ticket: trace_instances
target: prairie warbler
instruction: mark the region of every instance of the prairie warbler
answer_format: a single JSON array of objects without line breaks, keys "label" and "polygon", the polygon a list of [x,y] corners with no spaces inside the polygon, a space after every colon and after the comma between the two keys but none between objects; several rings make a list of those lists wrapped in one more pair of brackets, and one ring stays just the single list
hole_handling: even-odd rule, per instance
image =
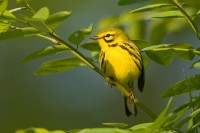
[{"label": "prairie warbler", "polygon": [[[144,85],[144,69],[141,55],[138,48],[137,47],[128,37],[122,30],[115,28],[110,28],[104,30],[97,35],[98,36],[91,37],[91,39],[96,40],[97,40],[99,44],[101,49],[99,57],[99,60],[100,66],[104,74],[112,81],[118,82],[121,85],[128,91],[133,94],[134,81],[138,79],[138,89],[142,92]],[[125,102],[125,112],[127,116],[131,115],[132,114],[136,115],[137,113],[137,109],[135,104],[134,103],[132,104],[134,108],[134,114],[130,109],[130,105],[127,104],[131,104],[128,99],[128,98],[124,96]]]}]

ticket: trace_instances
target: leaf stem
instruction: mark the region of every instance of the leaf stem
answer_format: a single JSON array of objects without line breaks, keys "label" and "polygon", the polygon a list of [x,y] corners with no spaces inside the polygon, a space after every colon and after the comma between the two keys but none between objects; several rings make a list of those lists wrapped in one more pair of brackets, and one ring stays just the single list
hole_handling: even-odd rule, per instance
[{"label": "leaf stem", "polygon": [[198,38],[199,40],[200,38],[200,33],[198,27],[197,27],[192,19],[182,7],[178,1],[179,0],[171,0],[171,1],[180,11],[184,16],[187,21],[196,34]]},{"label": "leaf stem", "polygon": [[24,10],[28,8],[25,7],[18,7],[20,8],[15,8],[8,11],[11,13],[18,11]]},{"label": "leaf stem", "polygon": [[54,43],[55,44],[59,43],[58,42],[58,41],[52,38],[45,35],[40,34],[36,34],[36,36],[37,36],[50,41]]}]

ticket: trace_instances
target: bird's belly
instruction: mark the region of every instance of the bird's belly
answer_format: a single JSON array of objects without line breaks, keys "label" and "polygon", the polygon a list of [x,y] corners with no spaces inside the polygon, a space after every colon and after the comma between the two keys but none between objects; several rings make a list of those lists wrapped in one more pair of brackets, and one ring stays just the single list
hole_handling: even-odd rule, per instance
[{"label": "bird's belly", "polygon": [[134,80],[136,80],[139,78],[140,72],[140,71],[134,61],[134,57],[130,56],[128,52],[123,50],[111,50],[108,52],[106,52],[104,60],[105,66],[104,65],[105,70],[104,72],[106,76],[112,78],[117,81],[122,85],[127,88],[129,83],[132,84],[133,84]]}]

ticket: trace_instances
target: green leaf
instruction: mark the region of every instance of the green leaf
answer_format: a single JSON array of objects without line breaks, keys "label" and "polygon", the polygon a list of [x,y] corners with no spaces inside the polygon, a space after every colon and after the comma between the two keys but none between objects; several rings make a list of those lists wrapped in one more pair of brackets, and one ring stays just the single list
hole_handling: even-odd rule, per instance
[{"label": "green leaf", "polygon": [[147,129],[152,126],[153,123],[152,122],[150,123],[145,123],[134,125],[134,126],[130,128],[130,130],[135,131],[137,131],[143,129]]},{"label": "green leaf", "polygon": [[153,123],[151,128],[152,130],[153,131],[154,131],[161,128],[170,118],[172,114],[168,113],[169,111],[169,109],[172,103],[173,99],[174,98],[170,98],[170,101],[169,99],[168,103],[166,107],[162,112],[157,118],[154,123]]},{"label": "green leaf", "polygon": [[47,7],[43,7],[33,15],[32,20],[41,21],[42,21],[46,20],[49,16],[49,9]]},{"label": "green leaf", "polygon": [[200,48],[196,48],[198,49],[193,49],[195,54],[198,54],[196,55],[200,56]]},{"label": "green leaf", "polygon": [[176,126],[176,127],[180,128],[186,123],[192,119],[196,116],[200,114],[200,108],[198,109],[193,112],[187,117],[180,121]]},{"label": "green leaf", "polygon": [[200,15],[200,9],[196,14],[196,15]]},{"label": "green leaf", "polygon": [[5,32],[9,29],[10,25],[10,23],[4,23],[0,22],[0,33]]},{"label": "green leaf", "polygon": [[163,3],[161,4],[153,4],[141,7],[142,8],[138,8],[131,11],[131,13],[142,12],[151,11],[149,10],[161,9],[162,8],[163,9],[165,7],[172,7],[173,5]]},{"label": "green leaf", "polygon": [[15,132],[16,133],[66,133],[64,131],[60,130],[49,131],[43,128],[29,128],[27,129],[21,129]]},{"label": "green leaf", "polygon": [[100,51],[100,47],[98,43],[96,42],[89,42],[91,43],[86,43],[80,46],[80,47],[90,51]]},{"label": "green leaf", "polygon": [[173,58],[173,54],[170,48],[166,48],[170,45],[164,44],[160,44],[162,45],[158,45],[147,47],[141,50],[144,51],[145,51],[148,57],[157,63],[163,65],[168,65],[172,62]]},{"label": "green leaf", "polygon": [[158,45],[154,45],[149,47],[147,47],[141,50],[142,51],[146,52],[147,56],[154,61],[159,64],[164,65],[168,65],[172,62],[174,54],[180,58],[183,59],[187,60],[191,60],[195,57],[194,50],[191,46],[190,44],[162,44]]},{"label": "green leaf", "polygon": [[47,18],[44,22],[47,26],[53,30],[55,30],[64,20],[70,16],[71,12],[66,11],[62,11],[60,12],[59,12],[49,16],[48,19]]},{"label": "green leaf", "polygon": [[192,19],[195,20],[200,14],[200,10],[198,10],[198,12],[192,16]]},{"label": "green leaf", "polygon": [[[200,125],[200,121],[197,121],[197,123],[191,126],[191,128],[187,131],[190,133],[192,133],[195,129],[196,131],[196,127],[197,129]],[[198,118],[198,120],[199,120],[199,119]]]},{"label": "green leaf", "polygon": [[130,131],[124,129],[114,128],[90,128],[92,129],[87,128],[85,129],[83,129],[77,132],[78,133],[130,133]]},{"label": "green leaf", "polygon": [[8,0],[2,0],[1,4],[0,5],[0,12],[4,12],[7,8],[8,4]]},{"label": "green leaf", "polygon": [[48,133],[67,133],[65,131],[59,130],[55,130],[50,132]]},{"label": "green leaf", "polygon": [[138,3],[147,1],[149,0],[119,0],[118,5],[124,6],[125,5],[129,5]]},{"label": "green leaf", "polygon": [[157,63],[163,65],[168,65],[172,62],[173,58],[173,54],[170,49],[164,49],[163,51],[159,50],[161,51],[151,51],[151,50],[146,52],[147,56],[152,60]]},{"label": "green leaf", "polygon": [[86,37],[88,35],[91,33],[93,25],[92,24],[86,29],[81,29],[77,31],[76,31],[69,36],[68,41],[74,44],[79,45]]},{"label": "green leaf", "polygon": [[33,53],[25,57],[22,61],[23,62],[25,62],[40,58],[45,57],[51,55],[58,54],[64,52],[69,51],[69,47],[68,49],[65,45],[57,45],[53,46],[49,46]]},{"label": "green leaf", "polygon": [[154,122],[148,123],[139,124],[134,126],[130,128],[131,131],[135,133],[151,133],[158,132],[160,133],[160,128],[162,132],[163,129],[162,128],[171,117],[171,113],[169,113],[169,109],[172,103],[172,99],[173,100],[171,97],[167,105],[163,111],[161,113],[156,119]]},{"label": "green leaf", "polygon": [[195,55],[193,52],[192,47],[190,44],[178,44],[174,45],[171,45],[170,48],[175,49],[173,51],[177,57],[178,57],[185,60],[190,60],[194,59]]},{"label": "green leaf", "polygon": [[185,113],[189,108],[190,107],[186,108],[185,108],[179,111],[175,114],[174,115],[172,118],[165,123],[164,127],[167,128],[173,127],[173,126]]},{"label": "green leaf", "polygon": [[183,94],[191,91],[200,90],[200,75],[195,75],[193,76],[188,78],[179,82],[178,82],[170,87],[166,89],[165,90],[162,94],[162,95],[160,96],[164,98],[173,96]]},{"label": "green leaf", "polygon": [[16,20],[16,17],[10,12],[6,10],[4,12],[0,12],[0,18],[4,20],[6,19],[7,20]]},{"label": "green leaf", "polygon": [[83,129],[74,129],[66,131],[66,133],[77,133],[81,130]]},{"label": "green leaf", "polygon": [[[197,107],[199,105],[200,101],[200,97],[193,97],[191,102],[191,99],[190,101],[183,104],[179,106],[175,109],[174,109],[172,113],[175,114],[175,117],[171,118],[166,124],[165,127],[168,128],[173,127],[180,119],[187,110],[191,108],[191,103],[195,108],[195,106]],[[194,126],[191,126],[191,130],[192,130]],[[198,118],[195,120],[199,120]]]},{"label": "green leaf", "polygon": [[159,133],[183,133],[183,132],[177,129],[170,129],[171,127],[168,129],[159,129]]},{"label": "green leaf", "polygon": [[27,28],[16,29],[14,30],[1,33],[0,34],[0,41],[10,39],[21,37],[32,36],[37,34],[42,33],[41,31],[32,27],[25,27]]},{"label": "green leaf", "polygon": [[15,132],[16,133],[49,133],[49,131],[43,128],[29,128],[27,129],[21,129]]},{"label": "green leaf", "polygon": [[[144,52],[151,50],[155,50],[161,48],[161,49],[164,48],[168,47],[168,46],[173,44],[158,44],[160,45],[155,45],[147,47],[142,49],[141,51]],[[169,48],[166,49],[168,50]]]},{"label": "green leaf", "polygon": [[200,69],[200,60],[195,62],[194,62],[191,67],[191,68],[195,68]]},{"label": "green leaf", "polygon": [[124,123],[102,123],[103,125],[115,127],[122,128],[124,128],[128,126],[128,124]]},{"label": "green leaf", "polygon": [[178,11],[164,11],[166,12],[161,12],[155,13],[150,15],[149,17],[156,18],[177,18],[184,17],[182,13]]},{"label": "green leaf", "polygon": [[43,75],[52,74],[54,73],[67,71],[76,67],[81,66],[85,66],[85,65],[82,61],[77,58],[73,57],[74,58],[66,58],[53,60],[43,63],[41,67],[37,70],[35,74],[38,75]]}]

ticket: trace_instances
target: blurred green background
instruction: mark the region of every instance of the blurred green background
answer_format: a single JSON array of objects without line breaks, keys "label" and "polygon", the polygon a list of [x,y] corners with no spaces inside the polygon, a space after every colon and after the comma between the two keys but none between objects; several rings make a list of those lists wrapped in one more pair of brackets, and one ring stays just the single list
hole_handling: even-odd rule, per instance
[{"label": "blurred green background", "polygon": [[[41,48],[51,45],[49,42],[36,37],[27,37],[0,42],[0,119],[0,133],[11,133],[19,129],[33,127],[42,127],[51,130],[61,129],[62,130],[67,130],[79,128],[96,127],[102,126],[101,123],[108,122],[119,122],[128,123],[130,126],[139,123],[152,121],[152,119],[140,109],[137,116],[126,117],[124,110],[124,104],[122,95],[118,90],[107,85],[103,78],[88,67],[83,67],[72,70],[68,72],[61,73],[45,76],[35,76],[34,73],[41,64],[43,62],[48,60],[67,56],[67,54],[52,56],[23,64],[21,61],[25,56]],[[96,23],[102,18],[113,15],[117,15],[125,11],[131,10],[137,7],[145,4],[145,3],[129,6],[118,6],[116,0],[64,0],[53,0],[49,1],[41,0],[36,0],[30,3],[34,9],[38,9],[44,6],[48,7],[52,13],[64,10],[72,11],[72,15],[55,31],[65,40],[73,31],[83,28],[87,28],[92,22],[95,29]],[[135,90],[136,95],[141,102],[151,109],[154,113],[159,114],[164,107],[168,99],[164,99],[160,98],[160,95],[163,90],[179,80],[184,79],[184,72],[188,77],[199,72],[197,71],[189,69],[191,62],[189,61],[184,61],[176,58],[171,65],[166,67],[150,62],[149,66],[146,70],[146,82],[143,94]],[[189,28],[185,31],[178,34],[170,34],[166,36],[163,42],[168,43],[190,43],[195,47],[199,46],[199,42],[191,29]],[[173,104],[175,106],[189,99],[187,95],[176,98]],[[15,8],[17,6],[15,2],[10,0],[9,3],[9,9]]]}]

